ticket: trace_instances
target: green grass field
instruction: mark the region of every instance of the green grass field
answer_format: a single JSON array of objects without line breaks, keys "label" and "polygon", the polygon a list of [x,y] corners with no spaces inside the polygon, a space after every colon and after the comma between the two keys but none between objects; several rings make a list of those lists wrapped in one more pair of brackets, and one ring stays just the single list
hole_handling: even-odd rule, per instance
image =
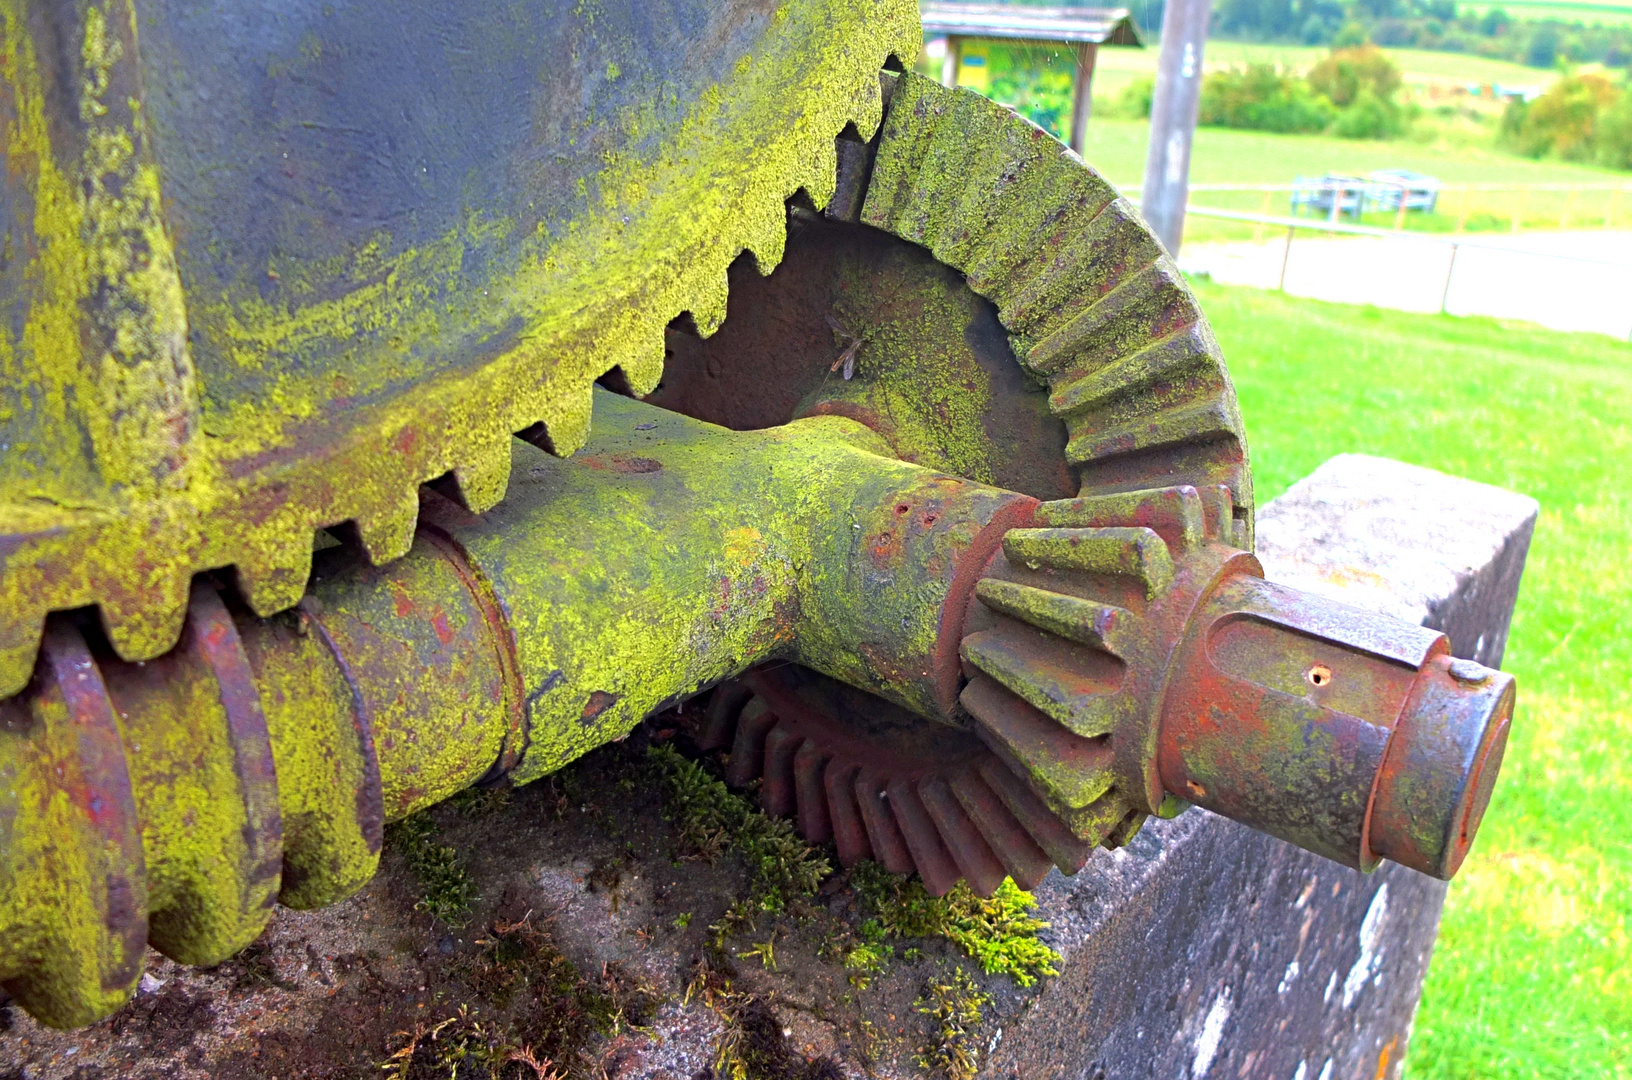
[{"label": "green grass field", "polygon": [[[1429,174],[1448,184],[1632,184],[1632,174],[1550,160],[1532,160],[1477,146],[1425,146],[1402,140],[1381,142],[1308,135],[1287,135],[1219,128],[1198,128],[1192,154],[1190,183],[1289,184],[1298,176],[1317,176],[1329,171],[1362,174],[1381,169],[1409,169]],[[1459,222],[1472,231],[1506,230],[1516,214],[1525,228],[1557,228],[1567,220],[1570,227],[1628,227],[1632,222],[1632,195],[1604,191],[1581,193],[1574,197],[1562,192],[1486,192],[1442,195],[1437,220],[1425,222],[1412,215],[1408,227],[1450,232]],[[1148,122],[1093,118],[1084,156],[1100,173],[1131,195],[1137,196],[1148,146]],[[1289,213],[1288,194],[1197,192],[1191,194],[1193,204],[1276,215]],[[1263,231],[1255,226],[1191,217],[1186,222],[1185,243],[1248,239]],[[1389,227],[1394,223],[1385,214],[1365,223]]]},{"label": "green grass field", "polygon": [[1462,11],[1482,12],[1492,7],[1500,7],[1514,18],[1540,20],[1555,19],[1571,23],[1579,22],[1585,25],[1623,25],[1632,22],[1632,3],[1618,3],[1608,0],[1598,2],[1574,3],[1562,0],[1498,0],[1494,3],[1478,2],[1458,5]]},{"label": "green grass field", "polygon": [[1519,677],[1519,704],[1504,770],[1478,843],[1451,891],[1407,1059],[1411,1080],[1632,1077],[1632,707],[1632,496],[1624,477],[1632,455],[1632,346],[1598,335],[1564,334],[1490,320],[1424,316],[1313,301],[1201,282],[1197,290],[1224,347],[1245,413],[1260,499],[1267,500],[1334,453],[1360,451],[1389,456],[1524,492],[1543,506],[1503,667]]},{"label": "green grass field", "polygon": [[[1409,90],[1421,90],[1430,86],[1457,87],[1472,83],[1526,86],[1551,84],[1557,73],[1514,63],[1462,54],[1412,49],[1388,49],[1388,53],[1399,67]],[[1303,72],[1329,53],[1329,48],[1208,40],[1204,50],[1205,69],[1225,68],[1248,63],[1272,63]],[[1107,47],[1098,50],[1094,82],[1096,101],[1112,99],[1135,78],[1154,75],[1159,50],[1153,44],[1143,49]]]}]

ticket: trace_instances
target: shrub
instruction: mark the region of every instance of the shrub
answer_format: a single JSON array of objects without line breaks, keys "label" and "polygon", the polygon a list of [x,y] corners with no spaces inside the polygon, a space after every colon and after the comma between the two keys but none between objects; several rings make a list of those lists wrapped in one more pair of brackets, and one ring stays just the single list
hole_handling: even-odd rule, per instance
[{"label": "shrub", "polygon": [[1357,47],[1336,49],[1309,72],[1307,78],[1309,85],[1316,93],[1323,94],[1340,108],[1353,104],[1363,90],[1368,90],[1379,100],[1391,103],[1403,82],[1399,68],[1375,45],[1366,44]]},{"label": "shrub", "polygon": [[1600,165],[1623,170],[1632,170],[1632,90],[1621,91],[1616,101],[1599,113],[1595,135],[1597,160]]},{"label": "shrub", "polygon": [[1588,74],[1561,78],[1544,93],[1526,106],[1514,103],[1503,117],[1503,135],[1520,154],[1539,158],[1550,153],[1569,160],[1590,160],[1595,156],[1596,138],[1600,112],[1610,111],[1624,94],[1602,75]]},{"label": "shrub", "polygon": [[1368,88],[1363,88],[1351,104],[1340,110],[1332,126],[1332,133],[1341,137],[1355,139],[1383,139],[1398,134],[1403,126],[1399,108],[1392,102],[1380,98]]},{"label": "shrub", "polygon": [[1150,77],[1140,77],[1135,79],[1120,92],[1115,107],[1116,114],[1129,119],[1148,119],[1151,113],[1154,88],[1154,79]]},{"label": "shrub", "polygon": [[1306,82],[1272,65],[1253,64],[1245,67],[1210,73],[1204,79],[1200,102],[1199,123],[1206,125],[1264,130],[1285,133],[1322,131],[1332,122],[1336,111],[1329,100],[1312,92]]}]

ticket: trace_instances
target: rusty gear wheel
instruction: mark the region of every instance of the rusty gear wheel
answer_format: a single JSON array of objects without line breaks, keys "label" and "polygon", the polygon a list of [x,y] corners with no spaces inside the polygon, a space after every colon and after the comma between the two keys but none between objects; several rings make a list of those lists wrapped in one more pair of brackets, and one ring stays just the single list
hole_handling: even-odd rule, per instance
[{"label": "rusty gear wheel", "polygon": [[[1181,275],[1126,202],[1088,166],[1045,133],[985,99],[905,75],[893,83],[885,122],[871,143],[840,139],[838,193],[824,215],[794,207],[785,261],[768,278],[734,265],[726,321],[711,339],[671,327],[663,382],[647,401],[728,427],[767,428],[801,416],[839,414],[866,423],[907,460],[1048,500],[1109,496],[1119,503],[1148,488],[1205,490],[1212,538],[1244,547],[1251,542],[1251,492],[1238,410],[1216,343]],[[805,670],[774,664],[717,690],[696,737],[703,748],[728,751],[727,780],[738,787],[758,780],[765,810],[792,816],[807,839],[834,843],[845,865],[870,855],[895,872],[917,871],[937,896],[963,878],[987,895],[1007,876],[1030,888],[1053,866],[1074,874],[1096,844],[1120,845],[1147,816],[1116,778],[1109,734],[1082,739],[1050,714],[1031,709],[984,669],[1012,618],[985,633],[965,661],[964,728],[929,720]],[[983,583],[983,603],[1009,584]]]},{"label": "rusty gear wheel", "polygon": [[1029,890],[1054,866],[1069,875],[1081,868],[1098,840],[1114,847],[1133,834],[1145,818],[1113,792],[1098,804],[1101,826],[1092,840],[1080,837],[1033,792],[1014,770],[972,733],[929,722],[892,704],[795,665],[768,665],[716,691],[695,734],[701,749],[726,751],[726,780],[739,788],[758,781],[761,804],[769,814],[794,817],[800,834],[814,842],[832,842],[844,866],[872,857],[894,873],[918,872],[932,895],[943,895],[962,877],[977,893],[988,897],[1007,876]]}]

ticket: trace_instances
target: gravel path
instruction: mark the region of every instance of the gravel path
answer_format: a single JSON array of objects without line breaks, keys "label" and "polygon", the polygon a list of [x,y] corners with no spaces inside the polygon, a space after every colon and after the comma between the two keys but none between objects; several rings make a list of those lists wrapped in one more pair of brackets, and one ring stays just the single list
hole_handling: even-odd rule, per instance
[{"label": "gravel path", "polygon": [[[1299,230],[1287,257],[1285,287],[1289,293],[1332,301],[1369,304],[1409,311],[1439,311],[1443,296],[1447,312],[1458,315],[1484,315],[1533,322],[1561,330],[1602,332],[1625,340],[1632,332],[1632,231],[1573,231],[1471,236],[1457,252],[1448,295],[1445,286],[1452,252],[1444,237],[1423,239],[1407,234],[1400,238],[1330,237]],[[1287,251],[1284,234],[1272,241],[1199,244],[1182,249],[1180,264],[1189,273],[1208,273],[1217,282],[1276,288]]]}]

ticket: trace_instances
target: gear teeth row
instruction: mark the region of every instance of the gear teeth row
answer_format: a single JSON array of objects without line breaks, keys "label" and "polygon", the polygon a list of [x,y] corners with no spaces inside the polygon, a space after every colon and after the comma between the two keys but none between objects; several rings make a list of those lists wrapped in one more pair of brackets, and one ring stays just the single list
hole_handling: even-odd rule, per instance
[{"label": "gear teeth row", "polygon": [[1007,570],[1026,580],[990,576],[977,583],[975,595],[993,617],[964,637],[960,652],[971,678],[960,699],[987,743],[1080,835],[1096,835],[1107,826],[1102,808],[1113,784],[1112,733],[1137,718],[1142,704],[1126,684],[1133,664],[1162,652],[1145,612],[1171,587],[1186,556],[1209,540],[1232,544],[1236,538],[1233,496],[1228,486],[1178,486],[1081,497],[1041,504],[1033,515],[1037,528],[1011,530],[1002,541]]},{"label": "gear teeth row", "polygon": [[[802,189],[819,208],[833,196],[837,169],[836,130],[819,133],[804,126],[793,147],[781,147],[782,182],[761,199],[745,200],[702,258],[679,269],[683,283],[672,311],[633,305],[627,333],[598,335],[583,347],[600,358],[564,366],[561,356],[530,353],[501,358],[467,378],[462,399],[443,385],[436,392],[446,404],[432,414],[413,401],[348,434],[349,445],[284,475],[259,476],[220,492],[218,504],[202,509],[187,503],[163,503],[82,529],[82,542],[40,556],[24,541],[0,563],[0,699],[16,694],[29,682],[48,612],[98,604],[109,641],[123,660],[151,660],[174,648],[182,629],[193,574],[228,566],[246,603],[265,618],[299,602],[309,579],[314,531],[350,522],[370,562],[382,565],[406,554],[415,534],[420,486],[451,475],[453,496],[473,513],[484,513],[503,499],[510,474],[513,432],[562,457],[577,451],[589,437],[592,374],[551,378],[553,373],[579,368],[620,369],[635,395],[651,393],[663,374],[665,326],[685,314],[705,338],[719,328],[727,313],[727,268],[746,250],[764,275],[780,264],[786,245],[786,199]],[[850,88],[833,81],[825,90],[845,96],[838,126],[870,139],[884,115],[879,70],[888,56],[916,40],[915,18],[899,17],[845,59],[843,71],[860,73]],[[137,551],[154,565],[130,573],[127,559],[98,553]],[[38,534],[44,551],[60,529]],[[275,497],[280,506],[270,514],[259,505]],[[626,343],[615,355],[603,341]]]},{"label": "gear teeth row", "polygon": [[[1130,814],[1130,807],[1113,794],[1074,824],[1062,821],[995,753],[948,729],[951,745],[943,761],[904,760],[894,753],[867,744],[867,735],[846,730],[844,720],[812,717],[803,705],[774,706],[742,683],[730,683],[715,691],[697,740],[703,750],[729,749],[724,778],[734,787],[748,787],[758,780],[760,805],[768,814],[793,818],[800,836],[817,843],[832,843],[844,866],[872,857],[894,873],[918,872],[932,895],[943,895],[962,878],[978,895],[989,896],[1010,876],[1023,889],[1033,889],[1054,865],[1069,875],[1080,869],[1096,844],[1111,836]],[[762,687],[777,677],[763,671],[749,677]],[[1090,816],[1105,821],[1099,830],[1083,826]],[[1108,768],[1100,792],[1110,790]]]},{"label": "gear teeth row", "polygon": [[912,73],[899,78],[879,142],[861,221],[927,247],[939,260],[964,272],[971,288],[995,303],[1017,357],[1051,388],[1050,407],[1068,426],[1067,459],[1076,466],[1084,495],[1138,489],[1156,475],[1200,487],[1227,486],[1250,545],[1251,491],[1239,413],[1216,341],[1175,265],[1143,225],[1136,210],[1065,146],[1009,110],[971,92],[948,89]]}]

